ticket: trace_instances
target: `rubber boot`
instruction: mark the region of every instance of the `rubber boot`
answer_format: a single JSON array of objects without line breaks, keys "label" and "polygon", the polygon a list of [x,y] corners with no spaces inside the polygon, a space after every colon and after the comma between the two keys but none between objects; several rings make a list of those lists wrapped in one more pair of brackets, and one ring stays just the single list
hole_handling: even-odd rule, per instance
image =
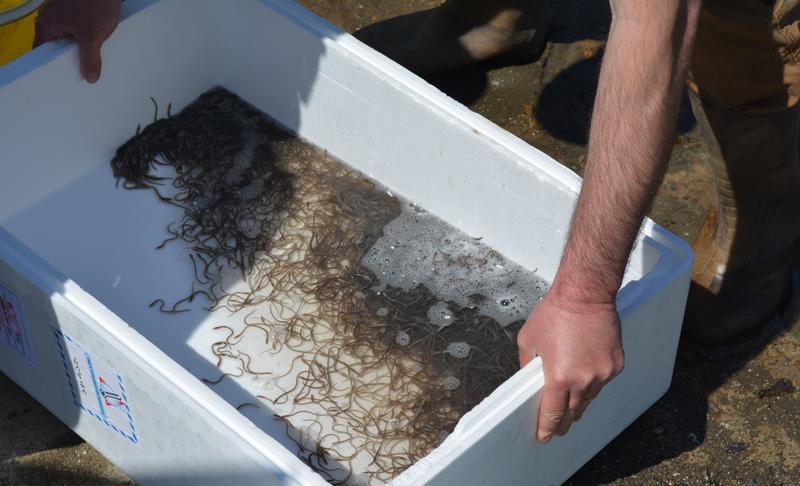
[{"label": "rubber boot", "polygon": [[776,314],[787,297],[797,243],[800,238],[800,162],[798,158],[798,133],[800,117],[797,107],[774,113],[760,114],[702,106],[697,96],[692,94],[692,103],[698,122],[711,151],[711,161],[716,187],[716,205],[711,211],[694,245],[696,257],[684,328],[684,336],[695,342],[706,344],[723,342],[753,330]]},{"label": "rubber boot", "polygon": [[426,75],[439,73],[478,62],[491,60],[503,64],[514,64],[536,60],[545,47],[547,30],[550,22],[548,0],[448,0],[439,7],[396,17],[368,26],[353,34],[359,39],[417,74]]}]

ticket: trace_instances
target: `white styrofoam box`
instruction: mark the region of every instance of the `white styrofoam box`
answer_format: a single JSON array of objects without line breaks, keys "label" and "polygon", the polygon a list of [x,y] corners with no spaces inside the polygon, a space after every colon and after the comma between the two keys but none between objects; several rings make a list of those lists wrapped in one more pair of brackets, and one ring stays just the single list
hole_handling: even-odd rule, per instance
[{"label": "white styrofoam box", "polygon": [[[214,324],[204,310],[166,317],[146,307],[155,297],[184,296],[189,265],[180,248],[151,251],[176,213],[144,192],[115,189],[109,163],[115,149],[152,118],[151,96],[176,112],[213,85],[225,86],[305,138],[465,231],[550,280],[555,275],[580,182],[578,177],[542,153],[445,96],[419,78],[290,1],[134,0],[124,3],[124,19],[104,48],[103,76],[95,86],[81,81],[75,45],[51,42],[0,70],[0,299],[3,303],[0,369],[133,478],[142,483],[319,485],[325,482],[295,456],[281,426],[265,412],[245,416],[230,405],[253,399],[246,389],[234,386],[209,388],[196,378],[214,376],[208,350]],[[394,481],[396,485],[555,484],[567,478],[663,394],[670,383],[691,268],[692,253],[685,243],[648,220],[643,226],[618,297],[626,356],[626,370],[604,390],[569,435],[544,446],[535,443],[533,429],[544,377],[539,359],[522,369],[464,417],[445,443]]]}]

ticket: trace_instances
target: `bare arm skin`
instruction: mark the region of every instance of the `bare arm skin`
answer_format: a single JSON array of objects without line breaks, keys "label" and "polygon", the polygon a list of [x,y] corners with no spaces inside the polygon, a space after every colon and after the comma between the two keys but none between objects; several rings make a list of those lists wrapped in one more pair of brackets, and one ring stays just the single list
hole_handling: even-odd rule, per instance
[{"label": "bare arm skin", "polygon": [[537,438],[546,444],[554,435],[564,435],[606,384],[622,371],[624,359],[615,300],[635,237],[665,172],[674,135],[680,99],[684,88],[702,0],[611,0],[613,18],[599,81],[590,134],[584,182],[573,217],[567,245],[550,292],[531,315],[518,336],[521,365],[525,364],[537,355],[541,356],[545,375],[545,384],[539,412]]}]

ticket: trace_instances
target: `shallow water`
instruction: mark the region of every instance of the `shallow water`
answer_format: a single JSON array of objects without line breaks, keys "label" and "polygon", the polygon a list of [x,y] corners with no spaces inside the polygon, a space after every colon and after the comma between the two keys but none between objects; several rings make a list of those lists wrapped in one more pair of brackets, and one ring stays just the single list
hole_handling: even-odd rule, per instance
[{"label": "shallow water", "polygon": [[[225,150],[214,150],[212,140],[203,152],[220,158],[198,162],[173,150],[172,159],[181,160],[176,187],[160,193],[186,206],[185,219],[170,226],[170,231],[195,259],[204,261],[187,278],[193,289],[204,289],[202,304],[189,299],[182,305],[209,305],[228,312],[229,318],[217,327],[221,340],[209,344],[218,368],[260,399],[283,424],[301,459],[333,483],[383,484],[433,449],[454,428],[459,418],[517,370],[516,332],[548,287],[544,280],[414,204],[389,193],[386,189],[324,152],[287,133],[228,94],[215,93],[215,109],[193,106],[194,120],[177,117],[180,130],[192,131],[208,112],[219,125],[219,106],[229,107],[230,125],[239,126],[240,140],[225,139]],[[203,181],[188,200],[180,195],[194,180]],[[162,157],[152,173],[164,174]],[[228,285],[239,278],[245,285]],[[199,225],[205,238],[198,242]]]}]

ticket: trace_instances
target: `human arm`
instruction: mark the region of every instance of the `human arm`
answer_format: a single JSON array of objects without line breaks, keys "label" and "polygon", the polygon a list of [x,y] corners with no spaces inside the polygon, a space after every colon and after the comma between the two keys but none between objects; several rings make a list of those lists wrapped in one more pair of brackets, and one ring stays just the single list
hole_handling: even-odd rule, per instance
[{"label": "human arm", "polygon": [[49,0],[41,10],[36,20],[36,32],[34,42],[34,46],[59,38],[73,40],[78,43],[80,60],[81,74],[88,82],[93,83],[99,79],[101,68],[101,59],[100,52],[102,44],[108,39],[115,29],[120,19],[121,9],[121,0]]},{"label": "human arm", "polygon": [[613,18],[600,75],[592,120],[584,181],[572,220],[570,232],[559,270],[547,295],[531,315],[518,336],[521,366],[537,355],[542,358],[545,380],[538,418],[537,439],[547,443],[553,434],[564,435],[606,384],[622,371],[624,359],[615,300],[635,237],[665,172],[673,139],[680,99],[684,88],[702,0],[664,0],[657,2],[643,2],[639,0],[611,0]]}]

